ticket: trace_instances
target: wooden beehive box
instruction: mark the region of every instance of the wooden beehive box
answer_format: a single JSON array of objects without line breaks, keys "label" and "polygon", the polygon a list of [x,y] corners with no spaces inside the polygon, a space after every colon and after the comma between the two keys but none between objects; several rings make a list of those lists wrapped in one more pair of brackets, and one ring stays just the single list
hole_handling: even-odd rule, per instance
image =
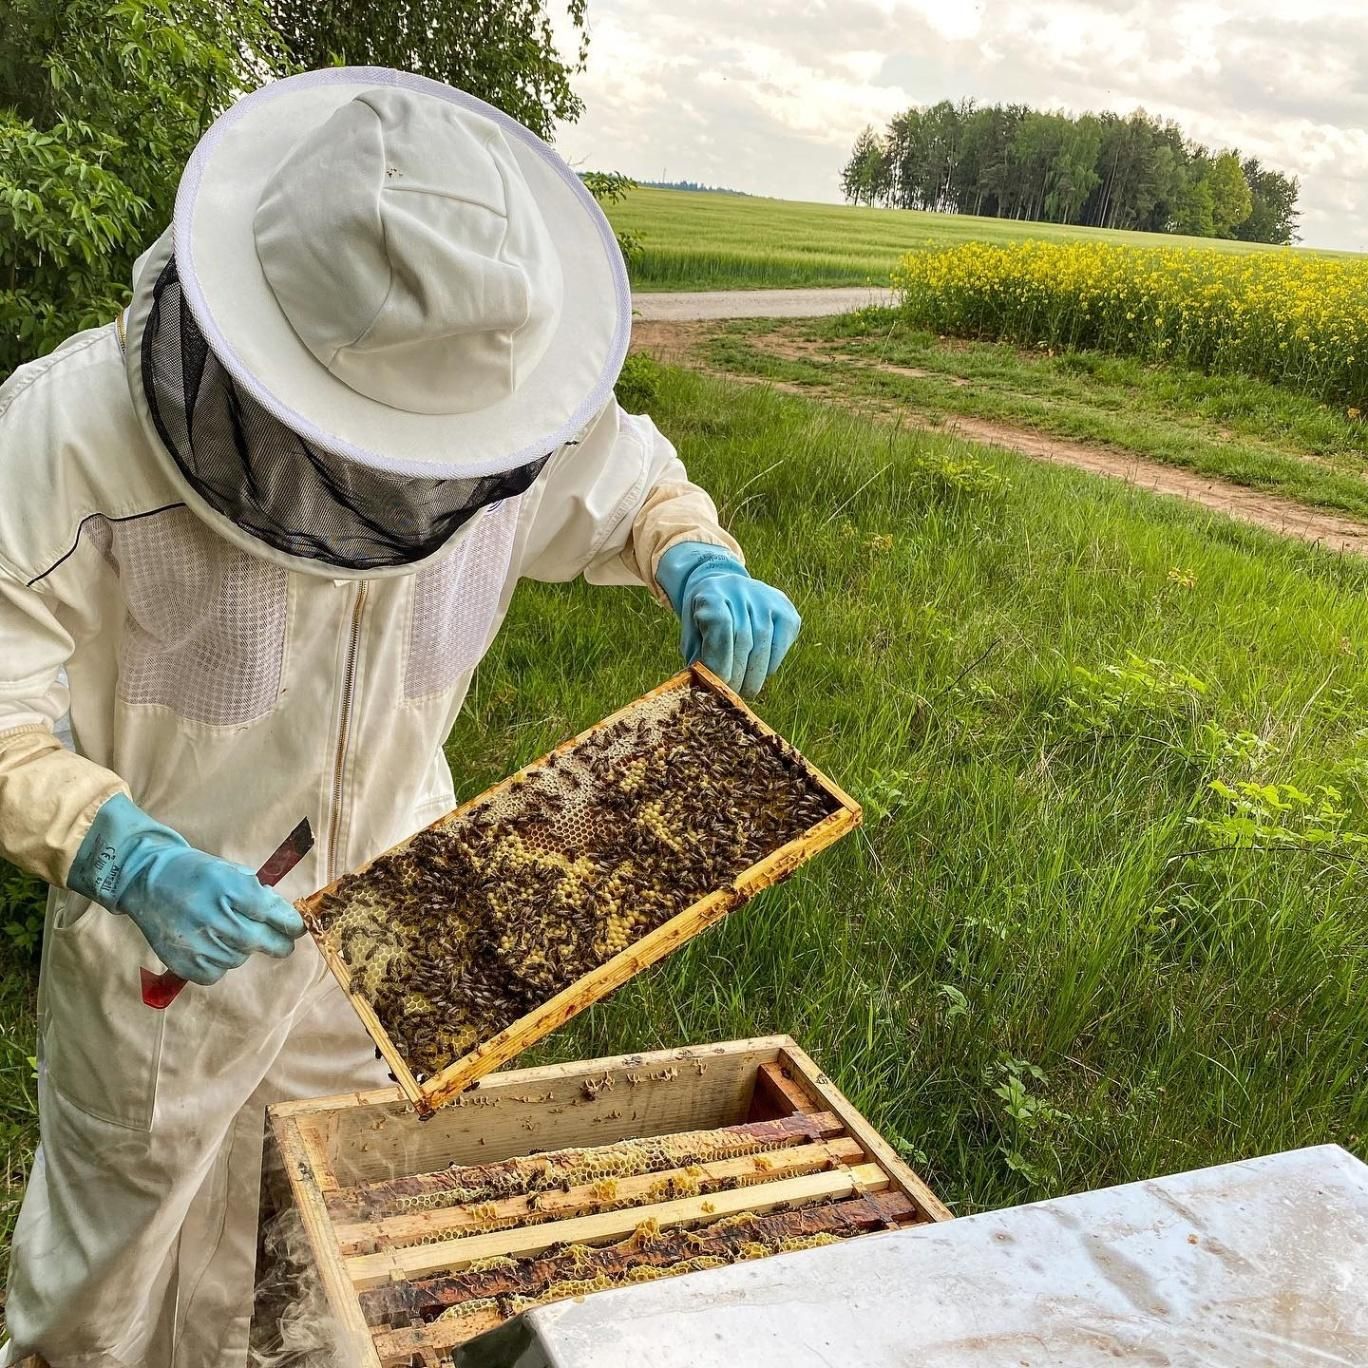
[{"label": "wooden beehive box", "polygon": [[[306,1277],[320,1282],[342,1342],[341,1361],[372,1368],[453,1363],[456,1347],[533,1304],[875,1231],[949,1218],[949,1212],[788,1036],[777,1037],[490,1074],[449,1107],[423,1122],[394,1090],[280,1104],[270,1108],[263,1222],[292,1207],[307,1234]],[[270,1270],[258,1269],[258,1287],[271,1284]]]},{"label": "wooden beehive box", "polygon": [[[316,942],[407,1097],[426,1115],[680,945],[859,825],[859,805],[755,715],[738,696],[702,666],[683,672],[391,850],[299,904]],[[529,931],[525,908],[540,905],[534,897],[510,911],[504,905],[523,876],[539,879],[545,920]],[[628,764],[643,736],[661,759],[645,779]],[[460,1035],[454,1032],[453,984],[465,995]],[[759,813],[746,810],[751,793],[781,796]],[[536,937],[548,926],[561,939],[553,950]],[[723,776],[709,794],[697,791],[719,768]],[[681,740],[695,734],[709,737],[709,746]],[[567,888],[579,904],[555,902]],[[397,916],[399,907],[420,909],[417,915]],[[442,929],[422,940],[425,925]]]}]

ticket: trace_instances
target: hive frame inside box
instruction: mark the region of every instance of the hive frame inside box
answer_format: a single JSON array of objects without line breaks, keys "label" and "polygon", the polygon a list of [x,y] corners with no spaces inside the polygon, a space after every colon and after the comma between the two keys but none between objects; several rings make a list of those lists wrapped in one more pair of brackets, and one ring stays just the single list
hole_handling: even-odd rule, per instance
[{"label": "hive frame inside box", "polygon": [[[648,700],[696,684],[721,697],[758,733],[775,739],[811,782],[825,792],[837,806],[828,816],[721,887],[680,912],[420,1084],[368,1001],[353,989],[350,968],[327,942],[326,934],[314,934],[315,943],[380,1050],[404,1095],[425,1115],[448,1102],[474,1080],[500,1066],[767,887],[781,880],[860,823],[860,805],[772,730],[726,684],[705,667],[694,665],[458,808],[430,825],[445,823],[514,784],[547,760],[610,726]],[[313,930],[317,926],[316,915],[335,883],[296,904]]]},{"label": "hive frame inside box", "polygon": [[[368,1324],[361,1302],[366,1293],[498,1253],[498,1245],[527,1254],[566,1240],[591,1244],[619,1240],[648,1218],[670,1226],[699,1225],[739,1209],[770,1213],[818,1201],[873,1197],[897,1204],[907,1224],[949,1219],[951,1214],[791,1038],[779,1036],[498,1073],[483,1078],[454,1105],[422,1123],[396,1088],[278,1105],[269,1108],[262,1220],[292,1205],[300,1216],[314,1267],[336,1321],[346,1363],[365,1368],[388,1368],[401,1363],[439,1364],[470,1331],[441,1322],[377,1329]],[[484,1164],[519,1155],[786,1118],[811,1119],[831,1153],[830,1163],[788,1179],[777,1165],[773,1180],[692,1198],[619,1208],[576,1218],[397,1247],[385,1237],[395,1218],[368,1222],[351,1207],[363,1184],[413,1177],[415,1187],[453,1165]]]}]

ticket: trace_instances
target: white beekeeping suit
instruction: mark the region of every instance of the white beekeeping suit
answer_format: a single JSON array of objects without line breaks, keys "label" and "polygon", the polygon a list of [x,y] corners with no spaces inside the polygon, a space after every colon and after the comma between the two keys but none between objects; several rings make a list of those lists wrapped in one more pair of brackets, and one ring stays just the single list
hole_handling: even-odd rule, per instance
[{"label": "white beekeeping suit", "polygon": [[[205,139],[183,177],[174,226],[139,263],[131,309],[115,324],[78,335],[0,388],[0,852],[52,882],[40,988],[40,1148],[16,1232],[8,1317],[12,1355],[37,1350],[53,1365],[234,1365],[245,1363],[263,1110],[270,1101],[383,1084],[369,1041],[306,937],[283,959],[255,953],[211,986],[192,985],[163,1013],[140,1001],[139,970],[163,967],[136,920],[67,890],[105,805],[122,802],[213,855],[254,869],[306,815],[318,844],[279,890],[294,900],[366,860],[455,805],[442,747],[519,577],[652,586],[661,555],[683,542],[739,553],[652,422],[622,413],[611,396],[630,330],[626,281],[610,229],[562,161],[524,129],[457,91],[394,72],[342,69],[269,85],[228,112]],[[63,749],[52,727],[69,712],[76,751]]]}]

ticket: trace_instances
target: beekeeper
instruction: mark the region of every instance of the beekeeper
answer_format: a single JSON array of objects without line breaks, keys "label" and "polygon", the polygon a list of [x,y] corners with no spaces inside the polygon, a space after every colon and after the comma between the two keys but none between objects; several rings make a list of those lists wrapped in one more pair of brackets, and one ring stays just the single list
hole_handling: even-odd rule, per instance
[{"label": "beekeeper", "polygon": [[[749,577],[711,502],[649,419],[624,414],[612,396],[630,329],[629,289],[608,223],[565,162],[525,128],[458,90],[391,70],[335,69],[270,84],[231,108],[206,134],[181,178],[173,226],[137,264],[133,303],[116,324],[80,334],[0,388],[0,851],[52,883],[40,986],[40,1146],[15,1233],[9,1299],[10,1361],[37,1350],[53,1365],[243,1365],[246,1358],[264,1105],[386,1082],[382,1065],[289,905],[455,806],[443,744],[519,579],[647,585],[682,618],[684,645],[739,687],[758,688],[792,643],[799,620],[784,595]],[[275,894],[250,874],[304,815],[318,844]],[[193,982],[166,1012],[140,999],[140,971],[165,965]],[[75,753],[52,735],[69,707]]]}]

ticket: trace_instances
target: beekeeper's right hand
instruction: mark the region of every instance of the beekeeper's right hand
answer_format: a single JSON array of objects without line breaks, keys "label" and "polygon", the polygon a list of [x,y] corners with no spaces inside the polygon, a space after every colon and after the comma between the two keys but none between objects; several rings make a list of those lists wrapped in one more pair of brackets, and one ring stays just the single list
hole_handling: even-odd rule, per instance
[{"label": "beekeeper's right hand", "polygon": [[194,849],[178,833],[145,815],[128,797],[118,793],[102,804],[66,878],[69,889],[132,919],[163,963],[183,979],[203,985],[213,984],[255,952],[285,958],[305,928],[297,909],[259,882],[252,871]]}]

